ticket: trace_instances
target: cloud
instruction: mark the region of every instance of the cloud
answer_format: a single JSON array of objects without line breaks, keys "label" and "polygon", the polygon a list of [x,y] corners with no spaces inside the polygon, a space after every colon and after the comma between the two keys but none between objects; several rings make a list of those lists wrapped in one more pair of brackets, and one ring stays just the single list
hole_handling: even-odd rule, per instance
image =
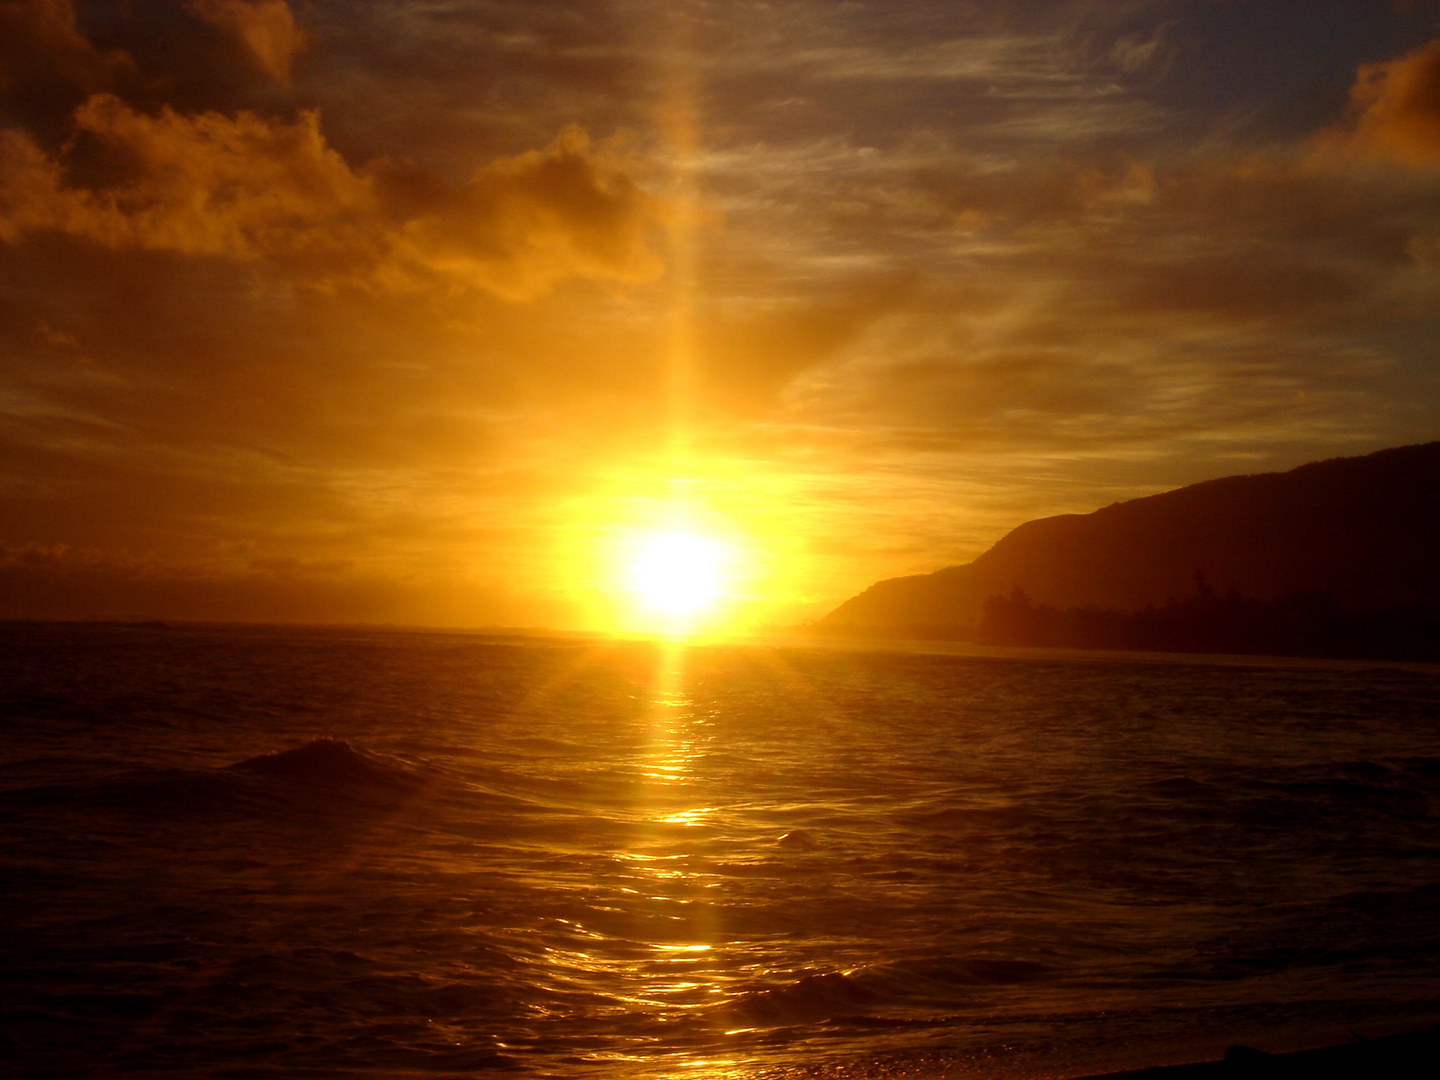
[{"label": "cloud", "polygon": [[1119,38],[1110,48],[1109,57],[1123,74],[1132,75],[1144,71],[1163,59],[1164,44],[1162,38],[1163,27],[1154,31],[1150,36],[1130,35]]},{"label": "cloud", "polygon": [[120,50],[101,51],[78,31],[75,11],[70,0],[0,0],[0,101],[28,123],[49,127],[63,121],[75,104],[93,93],[114,88],[120,82],[139,78],[131,56]]},{"label": "cloud", "polygon": [[306,35],[296,24],[286,0],[190,0],[187,6],[205,21],[234,35],[260,69],[278,82],[288,83],[294,62],[307,43]]},{"label": "cloud", "polygon": [[101,52],[78,32],[74,10],[69,0],[0,0],[0,55],[4,61],[0,79],[10,86],[35,71],[45,70],[74,86],[90,92],[111,85],[117,71],[128,65],[123,54]]},{"label": "cloud", "polygon": [[389,213],[405,216],[392,248],[402,276],[412,267],[454,282],[474,281],[503,296],[518,300],[545,292],[555,280],[569,276],[640,282],[658,275],[662,265],[646,239],[665,217],[663,205],[637,183],[638,163],[628,157],[621,142],[593,143],[585,132],[572,125],[544,149],[497,160],[477,171],[465,185],[444,185],[424,173],[387,161],[377,162],[369,172]]},{"label": "cloud", "polygon": [[935,80],[949,82],[964,80],[999,80],[1010,85],[1026,79],[1038,82],[1074,82],[1054,64],[1055,42],[1025,38],[972,37],[920,43],[902,51],[850,46],[806,51],[784,50],[772,55],[771,64],[810,69],[821,80]]},{"label": "cloud", "polygon": [[0,131],[0,240],[12,242],[37,232],[58,232],[117,249],[134,248],[265,262],[322,285],[346,282],[387,289],[479,287],[511,299],[533,298],[568,276],[639,281],[660,272],[647,238],[659,220],[659,205],[631,176],[636,166],[615,142],[596,145],[578,128],[567,129],[547,148],[493,161],[462,184],[451,184],[402,163],[382,159],[356,171],[325,141],[316,112],[302,112],[292,121],[265,118],[253,113],[183,115],[165,107],[156,115],[143,114],[109,93],[92,96],[74,114],[76,129],[97,142],[118,179],[102,187],[69,184],[63,157],[50,157],[23,131]]},{"label": "cloud", "polygon": [[[1302,145],[1263,149],[1217,146],[1183,156],[1074,147],[996,162],[953,154],[909,168],[830,170],[831,208],[860,204],[871,237],[884,228],[893,254],[904,237],[918,284],[832,345],[780,392],[791,420],[812,429],[889,432],[919,454],[1049,448],[1054,452],[1126,453],[1125,447],[1240,446],[1293,437],[1344,440],[1399,424],[1388,386],[1413,377],[1416,359],[1405,339],[1426,333],[1418,297],[1433,296],[1434,280],[1418,262],[1437,197],[1390,169],[1358,175],[1313,167]],[[1372,340],[1378,325],[1396,335],[1383,347]],[[850,237],[834,219],[829,237]]]},{"label": "cloud", "polygon": [[258,558],[241,567],[180,566],[69,545],[0,544],[0,618],[147,619],[154,618],[313,623],[378,622],[463,626],[491,624],[561,625],[575,620],[575,612],[552,598],[521,597],[504,589],[467,582],[398,580],[373,569],[359,571],[343,560],[301,560],[290,557]]},{"label": "cloud", "polygon": [[111,247],[146,247],[196,255],[296,257],[332,247],[352,248],[359,240],[342,227],[373,213],[370,185],[323,143],[316,114],[304,114],[294,123],[274,122],[246,112],[231,119],[212,112],[188,118],[165,108],[158,117],[139,113],[111,94],[91,97],[75,114],[76,127],[108,148],[129,174],[120,184],[99,190],[67,185],[62,161],[49,158],[19,131],[4,132],[0,171],[0,236],[13,241],[27,231],[52,230],[83,237]]},{"label": "cloud", "polygon": [[1398,161],[1410,165],[1440,165],[1440,40],[1434,40],[1395,60],[1361,65],[1350,94],[1350,115],[1346,123],[1322,135],[1321,147],[1328,152]]}]

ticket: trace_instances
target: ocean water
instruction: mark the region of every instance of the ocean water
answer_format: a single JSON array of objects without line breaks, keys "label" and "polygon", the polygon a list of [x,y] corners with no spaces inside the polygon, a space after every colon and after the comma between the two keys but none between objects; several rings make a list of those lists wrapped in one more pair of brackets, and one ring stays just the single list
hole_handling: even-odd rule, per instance
[{"label": "ocean water", "polygon": [[488,637],[422,632],[5,624],[0,634],[0,1057],[22,1076],[237,1076],[922,1077],[1043,1077],[1216,1057],[1236,1041],[1276,1050],[1417,1028],[1440,1016],[1440,673],[1416,668],[1017,656]]}]

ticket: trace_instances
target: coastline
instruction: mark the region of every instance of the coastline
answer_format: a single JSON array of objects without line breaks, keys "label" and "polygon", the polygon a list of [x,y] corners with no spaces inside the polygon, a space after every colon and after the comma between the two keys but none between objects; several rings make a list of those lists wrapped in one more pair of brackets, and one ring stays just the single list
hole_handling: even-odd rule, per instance
[{"label": "coastline", "polygon": [[1234,1080],[1241,1077],[1257,1080],[1313,1080],[1317,1078],[1382,1077],[1386,1080],[1426,1080],[1440,1074],[1440,1023],[1413,1032],[1370,1039],[1358,1038],[1343,1044],[1272,1054],[1244,1046],[1229,1047],[1223,1060],[1149,1067],[1077,1077],[1073,1080]]}]

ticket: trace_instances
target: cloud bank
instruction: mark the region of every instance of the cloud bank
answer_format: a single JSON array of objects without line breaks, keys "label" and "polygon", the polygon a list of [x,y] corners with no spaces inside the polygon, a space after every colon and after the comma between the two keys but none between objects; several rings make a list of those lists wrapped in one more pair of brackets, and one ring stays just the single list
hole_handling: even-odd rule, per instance
[{"label": "cloud bank", "polygon": [[325,142],[316,112],[303,112],[293,121],[266,119],[252,113],[181,115],[167,108],[151,117],[107,93],[89,98],[74,114],[74,130],[111,164],[111,183],[97,188],[68,183],[65,156],[49,157],[24,131],[0,131],[0,239],[15,242],[33,233],[56,232],[113,248],[134,248],[262,261],[321,284],[345,281],[377,287],[416,288],[428,284],[483,288],[516,299],[534,296],[568,276],[640,280],[659,272],[648,239],[657,223],[657,203],[630,176],[631,165],[613,145],[594,146],[579,128],[566,130],[548,148],[492,162],[455,186],[402,164],[382,160],[355,171]]}]

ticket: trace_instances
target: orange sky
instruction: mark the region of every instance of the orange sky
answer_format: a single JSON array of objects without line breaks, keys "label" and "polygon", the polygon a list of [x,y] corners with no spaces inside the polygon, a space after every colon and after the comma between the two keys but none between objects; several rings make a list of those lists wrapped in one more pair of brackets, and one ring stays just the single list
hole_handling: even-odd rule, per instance
[{"label": "orange sky", "polygon": [[624,621],[623,549],[636,535],[683,520],[733,552],[721,627],[783,623],[820,614],[876,579],[968,561],[1015,524],[1202,480],[1440,437],[1440,4],[1031,0],[715,3],[345,0],[0,0],[0,616],[185,618],[611,628]]}]

